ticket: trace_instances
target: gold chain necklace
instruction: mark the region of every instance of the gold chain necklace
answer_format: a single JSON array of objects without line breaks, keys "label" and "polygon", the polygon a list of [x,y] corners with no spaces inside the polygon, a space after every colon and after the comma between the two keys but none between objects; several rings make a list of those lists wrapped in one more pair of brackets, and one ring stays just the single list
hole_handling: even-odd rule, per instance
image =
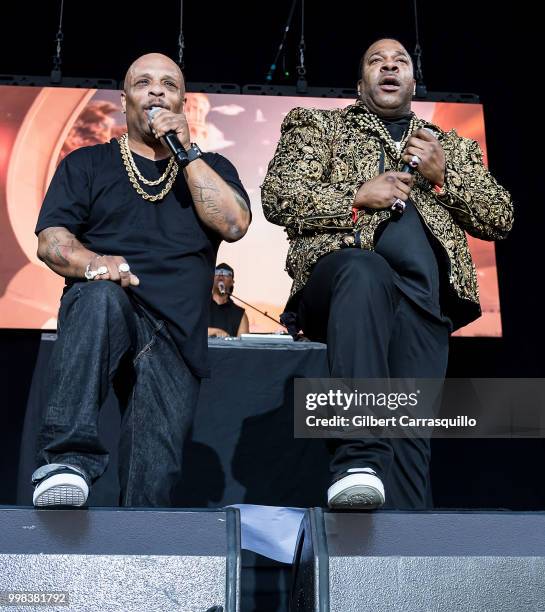
[{"label": "gold chain necklace", "polygon": [[147,179],[142,175],[137,167],[132,154],[128,145],[128,135],[124,134],[120,139],[120,144],[123,139],[123,146],[125,147],[128,154],[128,158],[131,166],[139,181],[146,185],[151,186],[155,186],[165,181],[172,168],[173,163],[175,158],[171,157],[165,171],[162,176],[158,179],[153,181]]},{"label": "gold chain necklace", "polygon": [[[156,181],[147,181],[140,173],[137,168],[128,144],[128,134],[123,134],[118,140],[124,165],[132,185],[139,195],[147,201],[155,202],[164,198],[172,188],[178,172],[178,164],[175,163],[172,157],[165,172],[161,178]],[[158,194],[154,195],[145,192],[138,182],[136,175],[147,185],[157,185],[167,179],[166,185]]]},{"label": "gold chain necklace", "polygon": [[397,142],[393,140],[384,124],[377,115],[376,115],[368,111],[363,116],[363,118],[368,127],[379,133],[384,140],[386,146],[389,150],[390,154],[394,159],[399,158],[406,145],[406,144],[412,133],[418,126],[418,122],[417,118],[413,113],[408,128],[400,142]]}]

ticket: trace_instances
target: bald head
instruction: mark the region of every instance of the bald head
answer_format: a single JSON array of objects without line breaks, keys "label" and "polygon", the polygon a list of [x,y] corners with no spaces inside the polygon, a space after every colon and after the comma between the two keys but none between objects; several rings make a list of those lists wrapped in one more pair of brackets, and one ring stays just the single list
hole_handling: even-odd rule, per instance
[{"label": "bald head", "polygon": [[369,54],[373,52],[377,47],[381,47],[385,43],[391,43],[399,49],[402,49],[406,54],[412,66],[412,60],[410,55],[402,43],[396,39],[387,37],[385,37],[376,40],[368,46],[360,60],[358,74],[359,78],[361,78],[366,59],[368,58]]},{"label": "bald head", "polygon": [[126,116],[129,137],[135,138],[137,134],[142,138],[154,138],[149,123],[148,111],[154,107],[160,107],[175,113],[181,113],[183,110],[185,94],[185,85],[183,75],[178,65],[167,56],[157,53],[150,53],[140,57],[131,64],[125,76],[123,92],[121,94],[122,109]]},{"label": "bald head", "polygon": [[410,111],[411,101],[415,85],[412,60],[406,49],[399,41],[389,38],[381,38],[368,47],[362,58],[360,66],[360,80],[358,84],[359,97],[369,109],[380,117],[394,117],[406,114]]},{"label": "bald head", "polygon": [[167,75],[173,76],[180,83],[182,90],[186,91],[183,74],[179,66],[170,58],[164,54],[156,53],[148,53],[137,58],[129,67],[125,76],[124,83],[124,90],[127,94],[127,87],[130,87],[136,77],[140,74],[145,74],[153,70],[161,70]]}]

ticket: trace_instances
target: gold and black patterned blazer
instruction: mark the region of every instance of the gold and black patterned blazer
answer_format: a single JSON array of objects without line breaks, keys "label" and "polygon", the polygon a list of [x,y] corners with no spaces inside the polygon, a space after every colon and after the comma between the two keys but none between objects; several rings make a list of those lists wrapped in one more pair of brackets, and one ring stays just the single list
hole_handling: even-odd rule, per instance
[{"label": "gold and black patterned blazer", "polygon": [[[270,222],[285,227],[290,245],[285,269],[293,279],[291,297],[304,286],[316,261],[325,254],[348,245],[373,250],[376,229],[392,215],[389,209],[360,211],[354,221],[351,205],[361,184],[388,170],[399,170],[403,164],[400,158],[394,158],[390,147],[385,146],[382,135],[368,118],[369,112],[360,101],[342,110],[323,110],[296,108],[289,112],[282,124],[280,141],[262,186],[262,203],[265,216]],[[480,239],[495,240],[505,238],[513,224],[513,209],[510,194],[500,186],[484,165],[480,148],[475,141],[460,137],[455,130],[444,132],[438,127],[418,118],[416,128],[427,127],[432,129],[444,149],[446,158],[445,195],[438,196],[430,184],[419,175],[411,194],[411,199],[434,240],[445,282],[442,300],[442,311],[452,319],[455,329],[480,316],[479,295],[475,268],[469,250],[465,232]]]}]

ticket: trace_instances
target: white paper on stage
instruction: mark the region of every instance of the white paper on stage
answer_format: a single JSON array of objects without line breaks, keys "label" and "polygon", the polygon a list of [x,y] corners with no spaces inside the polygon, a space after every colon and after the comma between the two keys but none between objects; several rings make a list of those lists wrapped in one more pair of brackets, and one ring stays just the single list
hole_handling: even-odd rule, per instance
[{"label": "white paper on stage", "polygon": [[299,529],[305,510],[301,508],[280,507],[246,504],[235,504],[231,506],[240,509],[241,523],[241,548],[251,551],[283,563],[292,563]]}]

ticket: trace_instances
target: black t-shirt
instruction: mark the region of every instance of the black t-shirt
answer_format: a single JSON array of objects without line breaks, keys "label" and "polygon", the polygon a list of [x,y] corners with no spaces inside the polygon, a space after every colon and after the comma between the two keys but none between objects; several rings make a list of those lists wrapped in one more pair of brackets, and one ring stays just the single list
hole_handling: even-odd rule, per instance
[{"label": "black t-shirt", "polygon": [[209,323],[209,327],[213,327],[221,329],[227,332],[230,336],[234,337],[236,336],[245,311],[243,308],[237,305],[229,298],[227,302],[221,305],[217,303],[212,299],[210,300]]},{"label": "black t-shirt", "polygon": [[[440,300],[440,270],[437,258],[431,243],[422,219],[412,201],[408,198],[404,212],[401,216],[395,215],[385,225],[376,242],[375,251],[384,257],[395,272],[396,284],[402,293],[430,314],[444,322],[451,323],[448,319],[442,315]],[[383,120],[392,138],[397,141],[401,140],[409,124],[410,117],[406,116],[393,120]]]},{"label": "black t-shirt", "polygon": [[[190,192],[180,169],[173,187],[165,198],[155,203],[143,199],[131,185],[122,160],[118,142],[113,138],[109,143],[81,148],[68,155],[60,164],[51,182],[40,213],[36,229],[37,234],[45,228],[57,226],[67,228],[89,249],[98,253],[124,256],[141,285],[127,289],[133,298],[165,322],[187,364],[197,376],[208,376],[207,344],[208,304],[212,287],[216,253],[222,238],[202,224],[196,214]],[[249,199],[232,164],[218,153],[204,153],[202,159],[212,168],[250,204]],[[155,180],[163,174],[169,160],[153,161],[133,153],[136,165],[147,180]],[[143,185],[144,190],[151,194],[158,193],[166,183],[154,187]],[[67,285],[79,282],[67,278]]]}]

